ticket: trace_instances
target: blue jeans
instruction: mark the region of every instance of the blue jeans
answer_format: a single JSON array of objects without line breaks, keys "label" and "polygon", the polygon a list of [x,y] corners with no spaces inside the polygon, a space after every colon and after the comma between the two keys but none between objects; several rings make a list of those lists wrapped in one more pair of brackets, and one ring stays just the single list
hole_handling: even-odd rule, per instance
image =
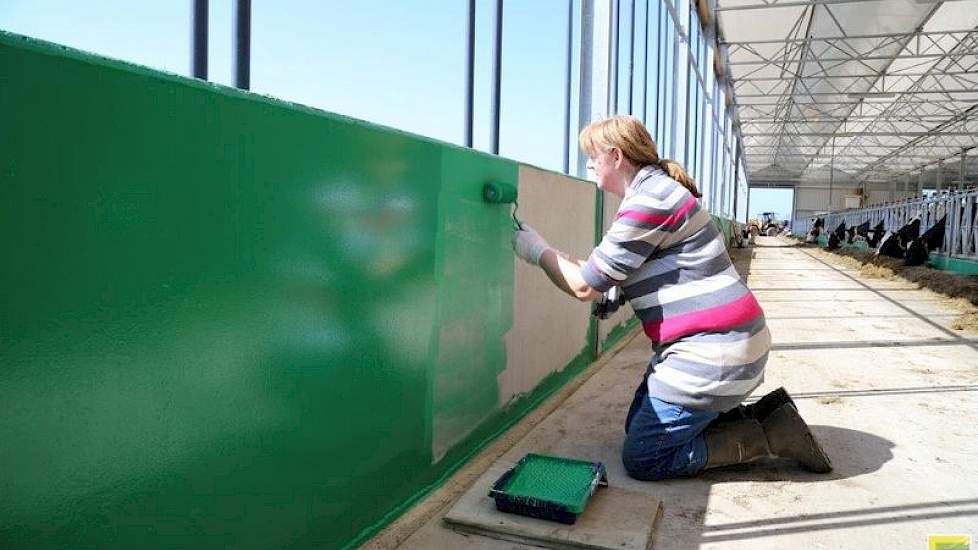
[{"label": "blue jeans", "polygon": [[637,389],[625,423],[626,436],[622,454],[623,463],[630,476],[637,479],[650,481],[673,477],[692,475],[702,470],[707,462],[707,450],[702,431],[718,416],[717,412],[694,409],[669,403],[648,395],[647,379],[654,369],[659,355],[655,355],[641,383]]}]

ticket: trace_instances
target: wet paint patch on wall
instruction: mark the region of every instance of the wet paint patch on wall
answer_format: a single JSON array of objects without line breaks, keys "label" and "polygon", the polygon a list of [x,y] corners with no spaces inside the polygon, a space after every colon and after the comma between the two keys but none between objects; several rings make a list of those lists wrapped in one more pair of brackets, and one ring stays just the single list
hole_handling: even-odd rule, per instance
[{"label": "wet paint patch on wall", "polygon": [[503,338],[512,325],[513,265],[516,260],[511,247],[512,228],[511,205],[486,203],[482,196],[483,185],[494,181],[516,187],[518,178],[517,165],[494,157],[473,155],[467,151],[445,150],[442,160],[442,178],[445,183],[438,199],[439,225],[435,267],[438,289],[436,300],[437,329],[429,375],[432,384],[431,433],[431,450],[434,461],[440,460],[450,448],[459,443],[506,404],[499,401],[497,378],[507,367],[507,352]]}]

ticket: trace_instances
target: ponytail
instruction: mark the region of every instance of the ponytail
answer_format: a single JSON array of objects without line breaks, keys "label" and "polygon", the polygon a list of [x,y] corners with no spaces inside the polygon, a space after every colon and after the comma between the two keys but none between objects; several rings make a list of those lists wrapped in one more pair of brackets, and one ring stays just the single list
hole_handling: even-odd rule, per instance
[{"label": "ponytail", "polygon": [[693,178],[686,173],[678,162],[672,160],[659,158],[658,164],[661,169],[668,174],[668,176],[676,181],[686,188],[695,198],[699,198],[703,196],[699,191]]}]

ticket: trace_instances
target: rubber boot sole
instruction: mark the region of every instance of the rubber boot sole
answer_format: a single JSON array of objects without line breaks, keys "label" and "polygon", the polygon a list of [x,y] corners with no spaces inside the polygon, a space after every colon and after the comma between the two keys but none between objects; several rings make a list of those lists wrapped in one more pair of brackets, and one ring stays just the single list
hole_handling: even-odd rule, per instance
[{"label": "rubber boot sole", "polygon": [[772,453],[779,457],[795,459],[807,470],[818,473],[829,473],[832,469],[831,461],[811,432],[808,426],[798,413],[794,404],[785,404],[770,413],[762,423]]}]

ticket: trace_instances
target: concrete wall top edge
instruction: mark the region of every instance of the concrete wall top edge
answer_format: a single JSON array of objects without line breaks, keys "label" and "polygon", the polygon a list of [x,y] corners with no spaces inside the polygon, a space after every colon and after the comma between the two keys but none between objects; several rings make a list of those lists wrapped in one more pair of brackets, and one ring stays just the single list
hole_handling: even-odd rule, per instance
[{"label": "concrete wall top edge", "polygon": [[11,32],[0,29],[0,47],[8,47],[33,51],[46,55],[71,58],[78,61],[116,70],[126,71],[184,86],[207,90],[232,98],[261,103],[279,108],[296,111],[327,118],[340,122],[373,130],[392,133],[488,158],[497,158],[513,162],[517,162],[507,158],[426,136],[310,106],[269,95],[261,94],[206,80],[202,80],[131,62],[108,57],[48,41]]}]

